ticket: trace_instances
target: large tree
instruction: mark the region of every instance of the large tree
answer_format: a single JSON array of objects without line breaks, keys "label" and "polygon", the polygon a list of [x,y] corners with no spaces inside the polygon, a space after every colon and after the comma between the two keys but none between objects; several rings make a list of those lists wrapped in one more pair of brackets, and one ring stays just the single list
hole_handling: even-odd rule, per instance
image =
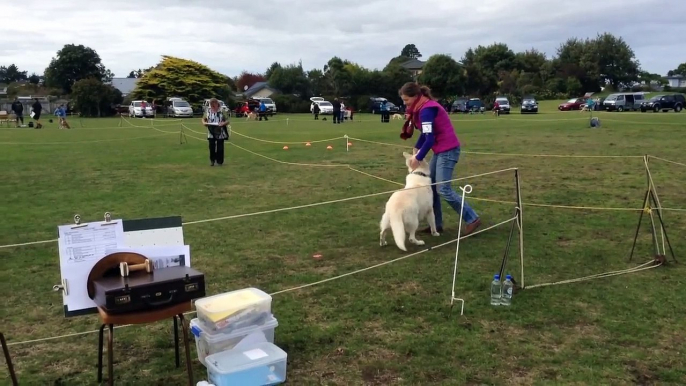
[{"label": "large tree", "polygon": [[78,80],[90,78],[94,78],[102,82],[107,82],[111,80],[113,75],[102,63],[101,59],[94,49],[81,45],[68,44],[58,51],[56,57],[53,57],[49,65],[45,70],[46,86],[58,88],[62,90],[66,93],[71,93],[73,84]]},{"label": "large tree", "polygon": [[230,78],[194,61],[164,55],[162,61],[153,69],[145,73],[139,80],[133,93],[134,98],[144,98],[150,100],[162,101],[169,97],[182,97],[191,103],[196,104],[201,103],[204,99],[215,97],[224,100],[228,99],[232,90],[235,90],[235,86]]},{"label": "large tree", "polygon": [[611,85],[616,90],[623,86],[627,86],[638,79],[640,71],[640,63],[635,57],[634,52],[622,37],[616,37],[609,33],[604,33],[598,35],[590,47],[596,59],[596,63],[599,76],[602,83]]},{"label": "large tree", "polygon": [[686,76],[686,61],[685,63],[681,63],[676,69],[672,70],[669,71],[667,75],[670,76],[679,75]]},{"label": "large tree", "polygon": [[79,80],[73,84],[72,91],[73,105],[82,116],[87,116],[100,117],[108,113],[113,105],[120,104],[123,100],[121,92],[110,85],[104,84],[97,78],[87,78]]},{"label": "large tree", "polygon": [[0,66],[0,83],[4,83],[7,84],[15,82],[23,81],[28,79],[27,75],[27,71],[19,71],[19,68],[14,64],[7,66]]},{"label": "large tree", "polygon": [[308,95],[310,87],[308,83],[307,75],[302,66],[302,63],[301,63],[284,66],[278,66],[272,71],[268,80],[270,86],[286,94],[296,94],[304,97]]},{"label": "large tree", "polygon": [[442,54],[437,54],[431,56],[424,65],[422,72],[419,77],[419,82],[430,87],[435,96],[443,98],[448,98],[454,96],[460,96],[464,94],[464,70],[460,64],[448,55]]}]

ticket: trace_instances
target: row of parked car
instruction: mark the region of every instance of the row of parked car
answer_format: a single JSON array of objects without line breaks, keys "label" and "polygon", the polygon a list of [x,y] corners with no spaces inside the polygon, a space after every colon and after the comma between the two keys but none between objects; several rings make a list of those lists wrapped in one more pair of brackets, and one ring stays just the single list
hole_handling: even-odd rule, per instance
[{"label": "row of parked car", "polygon": [[[479,112],[483,113],[487,109],[485,103],[478,98],[457,98],[450,107],[450,113],[470,113]],[[533,96],[528,95],[523,97],[519,108],[521,114],[534,113],[538,113],[539,109],[537,99]],[[494,101],[498,104],[498,110],[504,114],[510,114],[512,107],[508,98],[504,96],[497,96]],[[493,108],[492,105],[489,110]]]},{"label": "row of parked car", "polygon": [[661,111],[666,112],[671,110],[679,113],[686,105],[686,99],[683,94],[659,94],[646,99],[644,93],[616,93],[611,94],[606,97],[591,98],[591,94],[587,94],[583,97],[577,98],[573,98],[560,104],[557,108],[561,111],[580,110],[589,105],[589,99],[592,103],[592,109],[597,110],[616,111],[620,112],[627,111],[638,111],[645,112],[650,111],[657,112]]},{"label": "row of parked car", "polygon": [[[166,100],[162,110],[165,117],[181,118],[186,117],[192,117],[196,114],[201,114],[205,112],[209,109],[210,99],[205,99],[201,109],[195,111],[190,103],[182,98],[176,97],[171,97]],[[239,103],[233,110],[228,107],[224,101],[219,100],[221,111],[230,112],[237,116],[242,116],[246,114],[246,106],[248,111],[255,111],[259,109],[260,103],[264,103],[270,115],[276,114],[276,106],[273,100],[269,98],[249,98],[247,101]],[[140,100],[133,100],[128,107],[128,113],[129,117],[150,117],[154,116],[159,106]]]}]

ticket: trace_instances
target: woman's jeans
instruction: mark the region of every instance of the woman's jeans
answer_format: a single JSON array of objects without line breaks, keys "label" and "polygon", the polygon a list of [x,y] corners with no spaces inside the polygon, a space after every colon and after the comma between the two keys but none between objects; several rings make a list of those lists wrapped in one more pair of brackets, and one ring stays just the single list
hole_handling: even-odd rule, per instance
[{"label": "woman's jeans", "polygon": [[[460,147],[459,147],[440,153],[434,154],[430,162],[430,176],[433,184],[453,179],[453,171],[459,159],[460,153]],[[433,206],[435,217],[437,227],[443,227],[443,221],[440,197],[444,198],[449,205],[459,214],[461,206],[462,192],[458,193],[452,189],[450,182],[443,184],[432,185],[433,197]],[[465,200],[463,208],[463,220],[468,224],[477,220],[478,216]]]}]

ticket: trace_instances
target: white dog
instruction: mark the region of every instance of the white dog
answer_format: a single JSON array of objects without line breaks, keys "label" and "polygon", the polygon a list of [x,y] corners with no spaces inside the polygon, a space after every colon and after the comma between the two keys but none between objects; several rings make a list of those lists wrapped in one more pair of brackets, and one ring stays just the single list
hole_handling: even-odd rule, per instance
[{"label": "white dog", "polygon": [[256,113],[252,112],[249,112],[247,115],[246,120],[257,120],[257,116]]},{"label": "white dog", "polygon": [[401,120],[403,118],[402,115],[395,113],[397,114],[393,114],[392,119],[394,120],[398,119],[396,120]]},{"label": "white dog", "polygon": [[401,250],[406,251],[405,243],[406,231],[409,235],[409,241],[416,245],[425,245],[424,241],[417,239],[415,235],[421,221],[426,220],[430,227],[432,236],[440,236],[436,229],[435,217],[433,209],[433,195],[431,187],[430,166],[424,159],[414,171],[408,166],[413,155],[403,152],[409,174],[406,177],[405,190],[394,192],[386,204],[384,213],[380,223],[380,246],[388,245],[385,238],[388,229],[391,229],[396,244]]}]

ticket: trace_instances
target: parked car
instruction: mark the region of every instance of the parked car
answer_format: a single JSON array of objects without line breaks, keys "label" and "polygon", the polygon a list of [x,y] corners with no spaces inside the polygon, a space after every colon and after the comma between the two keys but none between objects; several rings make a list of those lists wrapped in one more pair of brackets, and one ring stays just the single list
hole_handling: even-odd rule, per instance
[{"label": "parked car", "polygon": [[683,109],[686,104],[685,98],[683,94],[676,94],[666,95],[663,94],[654,96],[647,101],[643,102],[640,108],[641,111],[644,112],[651,110],[655,112],[661,111],[666,112],[670,110],[674,110],[675,112],[679,112]]},{"label": "parked car", "polygon": [[275,115],[277,110],[275,102],[270,98],[256,97],[255,97],[251,99],[253,99],[257,101],[259,107],[259,103],[262,102],[264,103],[266,107],[270,114],[271,115]]},{"label": "parked car", "polygon": [[[131,101],[131,103],[129,106],[129,117],[144,117],[143,111],[141,106],[142,102],[141,100]],[[151,117],[154,116],[154,111],[150,103],[146,103],[145,112],[145,116]]]},{"label": "parked car", "polygon": [[500,112],[506,114],[510,114],[510,112],[511,108],[510,103],[507,97],[501,96],[500,97],[496,97],[495,102],[499,103],[499,108]]},{"label": "parked car", "polygon": [[320,110],[320,115],[329,115],[333,114],[333,105],[328,101],[321,97],[311,97],[310,99],[312,102],[310,108],[310,112],[312,112],[315,104],[319,106]]},{"label": "parked car", "polygon": [[181,98],[169,98],[166,103],[165,116],[170,117],[193,117],[193,110],[191,104]]},{"label": "parked car", "polygon": [[558,110],[563,111],[579,110],[583,107],[582,106],[586,104],[586,100],[583,98],[574,98],[562,103],[558,106]]},{"label": "parked car", "polygon": [[372,114],[376,114],[380,113],[380,107],[382,102],[385,101],[388,109],[389,113],[396,113],[400,111],[399,107],[385,98],[379,97],[370,97],[368,106]]},{"label": "parked car", "polygon": [[[226,113],[230,112],[230,110],[224,101],[220,100],[219,99],[220,109],[220,110]],[[209,104],[211,99],[205,99],[203,105],[203,113],[206,113],[209,109]]]},{"label": "parked car", "polygon": [[464,113],[475,113],[479,112],[483,114],[485,109],[485,106],[483,102],[478,98],[470,98],[466,103]]},{"label": "parked car", "polygon": [[521,114],[530,113],[538,113],[538,103],[535,98],[536,97],[530,96],[524,96],[520,107],[520,112]]},{"label": "parked car", "polygon": [[641,93],[616,93],[607,96],[603,102],[603,106],[604,110],[611,111],[616,111],[620,112],[625,111],[635,111],[639,109],[644,101],[644,95]]},{"label": "parked car", "polygon": [[451,107],[450,112],[466,112],[466,105],[469,99],[465,98],[458,98],[452,103]]}]

